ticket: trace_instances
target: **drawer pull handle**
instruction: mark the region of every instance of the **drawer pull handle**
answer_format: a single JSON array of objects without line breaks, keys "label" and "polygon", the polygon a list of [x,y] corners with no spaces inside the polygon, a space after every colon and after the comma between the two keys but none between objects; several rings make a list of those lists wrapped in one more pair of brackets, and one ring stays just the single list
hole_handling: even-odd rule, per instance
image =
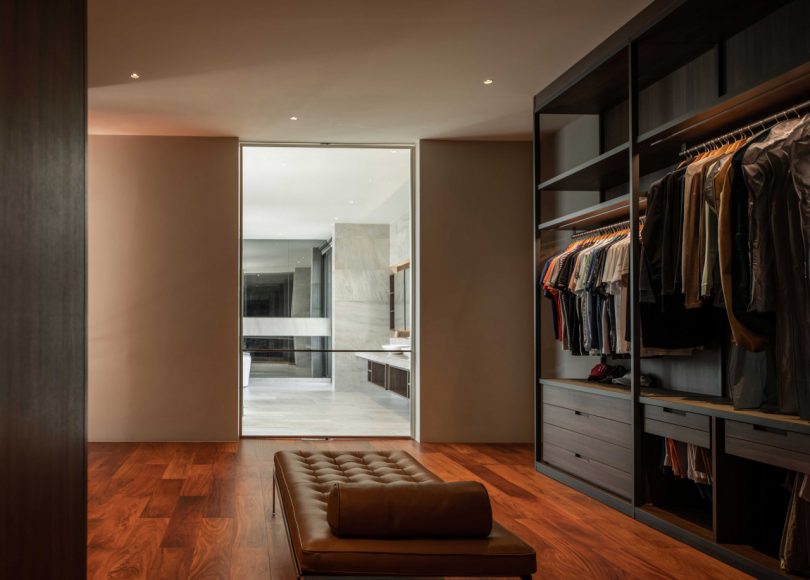
[{"label": "drawer pull handle", "polygon": [[576,410],[575,409],[574,414],[578,416],[588,417],[590,415],[588,414],[578,410]]},{"label": "drawer pull handle", "polygon": [[774,435],[787,436],[788,432],[784,430],[775,428],[768,427],[760,425],[753,425],[753,430],[758,431],[774,434]]},{"label": "drawer pull handle", "polygon": [[663,407],[663,412],[666,413],[682,416],[686,416],[687,412],[679,410]]},{"label": "drawer pull handle", "polygon": [[574,455],[577,458],[582,460],[589,461],[587,458],[580,454],[575,452]]}]

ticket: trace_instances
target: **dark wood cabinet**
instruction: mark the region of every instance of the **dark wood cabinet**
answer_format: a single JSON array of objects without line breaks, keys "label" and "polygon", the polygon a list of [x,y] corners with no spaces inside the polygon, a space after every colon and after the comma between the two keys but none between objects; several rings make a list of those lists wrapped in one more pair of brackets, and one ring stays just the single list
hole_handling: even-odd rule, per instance
[{"label": "dark wood cabinet", "polygon": [[396,393],[409,398],[410,392],[410,372],[395,367],[389,366],[388,369],[388,389]]},{"label": "dark wood cabinet", "polygon": [[369,382],[384,388],[386,387],[387,365],[370,361],[368,363]]},{"label": "dark wood cabinet", "polygon": [[[783,577],[777,552],[782,527],[767,525],[785,514],[786,506],[778,500],[787,471],[810,472],[810,423],[796,417],[735,409],[724,399],[728,349],[714,344],[691,356],[642,358],[640,348],[640,234],[647,187],[680,162],[680,151],[799,105],[804,114],[810,107],[810,35],[806,34],[810,3],[805,0],[776,0],[772,2],[736,2],[732,0],[657,0],[534,98],[534,153],[535,281],[549,256],[567,247],[571,233],[626,221],[630,239],[628,322],[631,341],[630,358],[607,361],[629,368],[630,387],[624,389],[584,381],[599,357],[575,357],[556,348],[548,302],[540,285],[535,286],[536,469],[758,577]],[[702,449],[714,475],[710,491],[700,489],[691,481],[661,474],[667,438]],[[641,374],[659,377],[659,389],[641,389]],[[775,489],[771,500],[761,489]]]},{"label": "dark wood cabinet", "polygon": [[385,389],[406,397],[410,397],[410,371],[379,362],[369,360],[367,363],[367,369],[368,381]]}]

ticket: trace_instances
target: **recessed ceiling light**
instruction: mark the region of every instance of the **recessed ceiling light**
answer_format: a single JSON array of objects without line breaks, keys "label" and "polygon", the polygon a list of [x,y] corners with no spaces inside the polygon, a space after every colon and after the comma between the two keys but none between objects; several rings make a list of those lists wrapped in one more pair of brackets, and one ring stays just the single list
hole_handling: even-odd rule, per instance
[{"label": "recessed ceiling light", "polygon": [[391,150],[391,153],[395,153],[398,151],[394,149],[395,150]]},{"label": "recessed ceiling light", "polygon": [[353,200],[349,200],[348,202],[351,206],[352,205],[355,203]]},{"label": "recessed ceiling light", "polygon": [[140,78],[140,75],[136,72],[132,72],[130,76],[131,79],[135,79],[136,80]]},{"label": "recessed ceiling light", "polygon": [[290,119],[292,121],[297,121],[298,119],[298,117],[296,116],[291,116]]},{"label": "recessed ceiling light", "polygon": [[337,221],[340,219],[337,217],[335,217],[334,220]]},{"label": "recessed ceiling light", "polygon": [[487,79],[483,81],[484,86],[485,85],[491,85],[495,82],[491,79]]}]

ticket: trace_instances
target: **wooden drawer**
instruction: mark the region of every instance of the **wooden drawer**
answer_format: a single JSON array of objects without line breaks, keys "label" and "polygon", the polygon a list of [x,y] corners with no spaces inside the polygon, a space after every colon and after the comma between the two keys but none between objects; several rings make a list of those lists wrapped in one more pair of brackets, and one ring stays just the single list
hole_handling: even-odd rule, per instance
[{"label": "wooden drawer", "polygon": [[584,456],[629,474],[632,473],[632,455],[630,449],[552,425],[544,422],[542,430],[542,441],[570,452]]},{"label": "wooden drawer", "polygon": [[683,411],[671,408],[652,405],[644,405],[644,416],[648,418],[681,426],[708,432],[710,431],[710,416],[691,412]]},{"label": "wooden drawer", "polygon": [[710,424],[710,416],[652,405],[644,405],[644,432],[700,446],[707,449],[711,447]]},{"label": "wooden drawer", "polygon": [[737,421],[727,420],[725,424],[725,449],[726,453],[754,460],[760,462],[804,473],[810,473],[810,435]]},{"label": "wooden drawer", "polygon": [[631,405],[628,399],[619,398],[587,393],[580,391],[544,385],[543,390],[543,403],[569,409],[577,410],[583,413],[629,424],[631,420]]},{"label": "wooden drawer", "polygon": [[[589,414],[583,411],[560,407],[544,403],[542,419],[544,425],[548,424],[627,448],[631,447],[632,437],[632,430],[629,424]],[[624,401],[628,406],[629,402]]]},{"label": "wooden drawer", "polygon": [[572,452],[548,443],[544,442],[542,446],[543,461],[554,467],[573,475],[591,484],[602,488],[622,497],[629,498],[632,491],[632,479],[630,474],[608,466],[590,458],[585,454]]}]

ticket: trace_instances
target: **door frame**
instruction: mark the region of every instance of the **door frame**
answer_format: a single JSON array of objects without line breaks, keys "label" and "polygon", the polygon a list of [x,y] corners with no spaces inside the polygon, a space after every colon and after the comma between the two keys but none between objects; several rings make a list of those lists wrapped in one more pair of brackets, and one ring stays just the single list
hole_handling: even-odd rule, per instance
[{"label": "door frame", "polygon": [[[417,246],[418,216],[417,212],[416,161],[417,148],[416,144],[400,143],[379,143],[375,144],[345,143],[291,142],[253,141],[239,140],[239,174],[238,195],[239,199],[238,224],[238,274],[239,278],[238,291],[238,339],[237,343],[238,361],[238,425],[240,438],[264,438],[260,436],[245,436],[243,432],[243,371],[242,356],[243,324],[243,223],[243,150],[248,147],[294,147],[327,149],[331,148],[350,149],[396,149],[408,151],[410,156],[410,185],[411,239],[410,243],[411,263],[411,303],[410,307],[411,325],[411,383],[409,405],[410,439],[418,439],[416,435],[418,422],[417,414],[420,389],[418,355],[418,320],[417,316],[420,293],[418,288],[419,270]],[[393,435],[391,438],[402,438]]]}]

